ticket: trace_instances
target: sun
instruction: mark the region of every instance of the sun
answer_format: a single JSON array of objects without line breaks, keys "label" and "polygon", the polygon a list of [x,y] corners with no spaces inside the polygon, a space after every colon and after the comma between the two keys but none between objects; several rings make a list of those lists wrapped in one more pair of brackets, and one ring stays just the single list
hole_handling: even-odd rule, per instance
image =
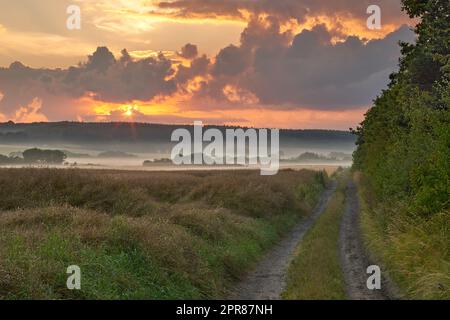
[{"label": "sun", "polygon": [[124,109],[123,115],[128,118],[133,116],[134,115],[134,111],[138,110],[137,109],[137,107],[133,106],[126,106]]}]

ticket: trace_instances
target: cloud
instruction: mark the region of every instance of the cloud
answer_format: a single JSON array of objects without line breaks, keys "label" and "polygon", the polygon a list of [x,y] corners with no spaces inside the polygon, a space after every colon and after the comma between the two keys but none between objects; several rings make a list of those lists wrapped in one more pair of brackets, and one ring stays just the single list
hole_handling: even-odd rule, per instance
[{"label": "cloud", "polygon": [[194,77],[203,76],[207,74],[210,67],[211,63],[210,59],[205,55],[192,60],[188,68],[182,65],[179,65],[177,71],[175,78],[178,84],[186,84],[190,80],[196,78]]},{"label": "cloud", "polygon": [[301,1],[289,0],[279,0],[275,1],[271,0],[249,1],[243,0],[226,0],[222,1],[210,0],[179,0],[175,1],[162,1],[158,5],[160,9],[167,10],[174,16],[187,18],[198,17],[230,17],[244,19],[246,18],[246,13],[257,14],[261,14],[265,13],[287,19],[294,16],[300,19],[307,14],[307,9]]},{"label": "cloud", "polygon": [[184,58],[187,59],[193,59],[197,57],[198,53],[198,51],[197,46],[189,43],[182,47],[181,52],[179,52],[179,55]]},{"label": "cloud", "polygon": [[217,77],[226,76],[230,77],[237,76],[243,72],[249,67],[250,61],[250,57],[247,51],[242,48],[232,45],[230,45],[220,51],[216,57],[213,67],[212,71],[212,75]]},{"label": "cloud", "polygon": [[[210,21],[222,21],[231,20],[249,24],[260,19],[282,26],[288,36],[290,32],[296,33],[320,24],[325,24],[335,40],[341,40],[350,35],[355,35],[369,39],[379,39],[394,31],[404,24],[414,23],[402,10],[401,0],[378,0],[374,3],[369,1],[342,0],[336,1],[320,0],[207,0],[173,0],[159,2],[156,9],[150,11],[150,15],[162,16],[178,20],[183,19],[187,21],[206,19]],[[370,30],[366,27],[369,16],[367,9],[372,3],[377,5],[381,8],[382,26],[381,30]],[[256,29],[251,28],[254,32]]]},{"label": "cloud", "polygon": [[[0,111],[0,122],[4,122],[7,121],[5,116]],[[2,92],[0,90],[0,103],[1,101],[2,100],[4,96]]]},{"label": "cloud", "polygon": [[29,105],[36,97],[42,100],[42,111],[48,111],[57,107],[51,103],[59,100],[64,97],[72,99],[77,99],[87,95],[95,100],[111,102],[124,102],[135,100],[149,101],[157,96],[171,95],[178,89],[173,77],[175,71],[171,60],[167,59],[161,54],[156,57],[150,57],[142,59],[132,59],[126,50],[123,50],[120,58],[116,59],[106,47],[99,47],[93,54],[88,56],[87,62],[81,63],[77,66],[66,69],[35,69],[27,67],[18,61],[5,68],[0,68],[0,87],[4,95],[0,103],[0,110],[7,115],[13,115],[18,108],[25,105]]},{"label": "cloud", "polygon": [[[211,72],[213,79],[209,82],[204,84],[197,94],[198,99],[209,95],[219,101],[229,100],[224,92],[228,86],[235,86],[241,92],[248,92],[254,95],[259,104],[275,108],[297,108],[308,107],[326,110],[359,108],[363,105],[369,105],[379,92],[386,87],[389,76],[396,68],[400,54],[399,40],[413,42],[414,33],[404,26],[380,40],[365,41],[355,36],[349,36],[343,42],[333,43],[331,32],[323,25],[319,25],[309,30],[304,30],[293,38],[292,43],[287,44],[278,37],[264,36],[262,32],[254,33],[248,29],[243,33],[241,46],[230,46],[222,50],[217,56]],[[272,30],[269,26],[269,34],[277,34]],[[232,100],[229,105],[236,105]]]},{"label": "cloud", "polygon": [[42,101],[42,100],[38,98],[34,98],[31,103],[26,106],[21,107],[17,110],[13,119],[12,120],[16,122],[43,122],[48,121],[48,119],[45,115],[41,113]]},{"label": "cloud", "polygon": [[88,115],[83,117],[79,120],[98,122],[96,121],[118,122],[127,121],[147,123],[156,123],[179,124],[191,124],[200,118],[205,124],[214,125],[214,124],[219,125],[225,123],[233,124],[234,123],[241,123],[245,122],[245,119],[236,117],[231,115],[224,115],[222,114],[218,117],[214,117],[214,114],[202,114],[201,117],[195,115],[189,116],[183,116],[174,114],[154,115],[145,114],[137,109],[131,109],[129,115],[126,111],[126,108],[118,108],[110,110],[107,114]]},{"label": "cloud", "polygon": [[0,111],[6,115],[13,115],[17,109],[30,103],[36,97],[40,97],[44,88],[47,84],[46,82],[45,74],[53,72],[49,70],[37,70],[29,68],[18,62],[16,62],[11,64],[9,68],[0,68],[0,89],[4,95],[0,102]]},{"label": "cloud", "polygon": [[100,101],[117,102],[125,102],[133,100],[139,100],[148,101],[158,95],[169,95],[176,91],[176,85],[173,80],[167,79],[174,74],[171,61],[167,59],[161,54],[157,58],[151,57],[137,60],[133,60],[129,55],[127,51],[123,49],[121,58],[116,60],[112,54],[106,47],[99,47],[93,55],[89,56],[87,63],[77,67],[72,67],[63,72],[63,77],[61,83],[61,89],[78,97],[82,96],[88,93],[95,99]]},{"label": "cloud", "polygon": [[[324,15],[331,16],[335,16],[344,15],[348,18],[367,19],[366,9],[371,4],[367,1],[343,0],[338,1],[320,0],[226,0],[217,1],[216,0],[176,0],[172,1],[162,1],[158,3],[159,10],[154,11],[157,13],[182,18],[231,18],[244,20],[248,21],[250,16],[271,16],[283,21],[294,19],[300,23],[305,21],[309,17]],[[401,13],[401,0],[379,0],[375,3],[381,7],[384,19],[387,24],[405,18]]]},{"label": "cloud", "polygon": [[[302,23],[313,17],[328,13],[332,16],[340,15],[365,19],[365,2],[344,1],[334,2],[318,0],[261,0],[257,1],[235,0],[222,1],[208,0],[179,0],[158,4],[165,14],[187,17],[196,16],[231,16],[244,19],[247,23],[238,43],[225,46],[214,56],[200,55],[197,46],[189,42],[178,52],[172,50],[171,55],[161,53],[139,57],[123,49],[120,55],[115,55],[106,47],[99,47],[82,62],[75,66],[61,69],[30,68],[19,62],[12,63],[8,68],[0,68],[0,112],[3,118],[30,120],[35,119],[87,119],[99,117],[116,120],[127,120],[122,109],[115,107],[141,101],[148,105],[172,102],[177,112],[214,112],[220,110],[280,110],[315,110],[337,112],[344,110],[359,110],[370,105],[371,101],[387,84],[389,74],[395,70],[400,53],[399,40],[414,41],[413,33],[405,25],[378,40],[368,40],[361,36],[354,36],[343,33],[335,25],[321,24],[320,20],[299,29],[296,24],[288,26],[292,19]],[[187,119],[173,114],[155,115],[150,116],[135,109],[132,120],[157,121],[165,119],[179,122]],[[111,106],[106,113],[96,115],[93,110],[97,110],[95,103]],[[397,1],[380,1],[381,5],[393,8],[397,6]],[[394,20],[395,16],[383,12],[383,18]],[[90,101],[89,105],[79,103],[84,97]]]},{"label": "cloud", "polygon": [[253,70],[240,82],[242,86],[255,93],[263,104],[281,104],[311,106],[324,109],[329,108],[349,108],[369,105],[372,99],[386,86],[389,74],[396,69],[400,53],[400,49],[397,42],[401,40],[413,41],[413,33],[405,26],[381,40],[373,40],[366,43],[356,37],[348,37],[345,41],[333,44],[330,35],[324,26],[318,26],[309,31],[303,31],[295,37],[292,44],[282,50],[260,49],[255,52]]},{"label": "cloud", "polygon": [[[180,52],[191,60],[187,66],[161,54],[140,59],[132,58],[125,49],[117,59],[107,47],[100,47],[82,63],[65,69],[32,69],[17,61],[6,68],[0,68],[0,89],[4,97],[0,100],[0,111],[5,117],[15,118],[18,109],[22,118],[27,114],[52,118],[76,117],[87,111],[76,105],[76,100],[87,96],[94,101],[126,104],[131,101],[150,101],[176,95],[182,108],[189,109],[210,110],[228,108],[246,108],[257,104],[269,108],[291,109],[306,108],[327,110],[359,108],[370,104],[372,99],[386,86],[389,74],[395,70],[400,51],[397,41],[413,41],[413,34],[406,25],[382,39],[367,41],[351,35],[344,41],[333,43],[333,33],[322,24],[294,35],[282,30],[277,21],[270,18],[258,18],[250,21],[246,29],[242,32],[240,45],[230,45],[224,48],[212,59],[204,55],[197,57],[195,45],[187,45]],[[22,107],[32,105],[37,97],[41,103],[39,110]],[[194,79],[198,85],[191,86]]]},{"label": "cloud", "polygon": [[[113,54],[105,47],[98,47],[96,51],[91,55],[88,56],[88,61],[85,65],[86,70],[95,70],[99,72],[104,73],[113,65],[117,62]],[[126,50],[123,53],[124,60],[130,58]]]}]

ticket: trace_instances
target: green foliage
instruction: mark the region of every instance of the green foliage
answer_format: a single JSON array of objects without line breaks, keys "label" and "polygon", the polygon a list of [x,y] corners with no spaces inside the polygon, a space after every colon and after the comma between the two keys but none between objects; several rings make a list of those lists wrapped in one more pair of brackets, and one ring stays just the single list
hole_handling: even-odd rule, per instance
[{"label": "green foliage", "polygon": [[308,204],[311,207],[316,203],[320,195],[323,190],[323,186],[327,185],[328,179],[326,173],[320,172],[316,174],[315,179],[317,183],[304,185],[299,185],[296,190],[296,195],[300,202]]},{"label": "green foliage", "polygon": [[389,87],[377,98],[360,127],[356,130],[358,147],[354,155],[354,166],[363,172],[362,220],[363,233],[371,251],[381,259],[407,298],[428,299],[448,299],[450,290],[450,259],[448,247],[450,236],[449,221],[450,177],[450,30],[449,26],[450,4],[449,0],[403,0],[403,7],[411,17],[420,18],[420,23],[416,26],[417,40],[415,44],[402,44],[402,55],[399,72],[392,75]]},{"label": "green foliage", "polygon": [[355,167],[361,170],[369,178],[377,196],[382,201],[403,201],[408,204],[410,212],[424,216],[432,215],[448,208],[450,191],[450,116],[449,112],[450,92],[450,53],[450,29],[448,23],[450,5],[448,1],[431,0],[427,1],[403,0],[403,7],[411,17],[420,17],[421,21],[415,29],[418,36],[416,44],[402,44],[403,49],[399,72],[391,76],[392,81],[389,87],[375,100],[373,108],[368,112],[366,118],[356,131],[358,148],[354,154]]},{"label": "green foliage", "polygon": [[359,188],[361,209],[361,224],[365,242],[371,253],[375,255],[378,261],[382,262],[392,279],[401,290],[400,294],[406,298],[419,299],[441,299],[446,300],[450,299],[450,210],[445,210],[430,217],[412,216],[407,207],[397,203],[393,206],[387,205],[377,205],[365,178],[355,174]]}]

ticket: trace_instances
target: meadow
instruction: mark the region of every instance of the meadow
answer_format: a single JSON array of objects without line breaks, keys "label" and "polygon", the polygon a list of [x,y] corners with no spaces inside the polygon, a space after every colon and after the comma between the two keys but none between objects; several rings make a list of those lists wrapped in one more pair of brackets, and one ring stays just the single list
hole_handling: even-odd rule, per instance
[{"label": "meadow", "polygon": [[[261,177],[258,171],[244,170],[230,171],[151,172],[103,170],[10,168],[0,170],[0,299],[146,299],[221,298],[226,297],[231,287],[255,264],[259,257],[297,222],[311,212],[328,179],[326,172],[306,170],[281,170],[277,176]],[[68,290],[66,268],[70,265],[78,265],[81,269],[81,290]]]}]

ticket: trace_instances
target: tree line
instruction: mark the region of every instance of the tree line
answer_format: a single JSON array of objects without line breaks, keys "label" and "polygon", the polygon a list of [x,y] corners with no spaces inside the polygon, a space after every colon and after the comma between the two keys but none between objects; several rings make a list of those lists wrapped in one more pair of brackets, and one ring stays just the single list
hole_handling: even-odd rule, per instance
[{"label": "tree line", "polygon": [[354,165],[367,176],[376,195],[383,202],[401,202],[406,203],[410,212],[424,216],[428,216],[447,209],[449,205],[450,191],[450,123],[449,119],[450,85],[450,30],[449,26],[450,4],[449,0],[402,0],[403,8],[411,18],[418,18],[419,22],[414,29],[418,39],[415,44],[401,43],[402,53],[399,63],[399,71],[390,75],[390,85],[376,99],[373,106],[366,115],[365,119],[357,129],[352,131],[357,135],[357,149],[354,154]]},{"label": "tree line", "polygon": [[67,157],[63,151],[57,150],[43,150],[35,148],[25,150],[22,154],[22,157],[15,155],[10,156],[0,155],[0,164],[34,164],[38,163],[47,164],[62,164]]}]

